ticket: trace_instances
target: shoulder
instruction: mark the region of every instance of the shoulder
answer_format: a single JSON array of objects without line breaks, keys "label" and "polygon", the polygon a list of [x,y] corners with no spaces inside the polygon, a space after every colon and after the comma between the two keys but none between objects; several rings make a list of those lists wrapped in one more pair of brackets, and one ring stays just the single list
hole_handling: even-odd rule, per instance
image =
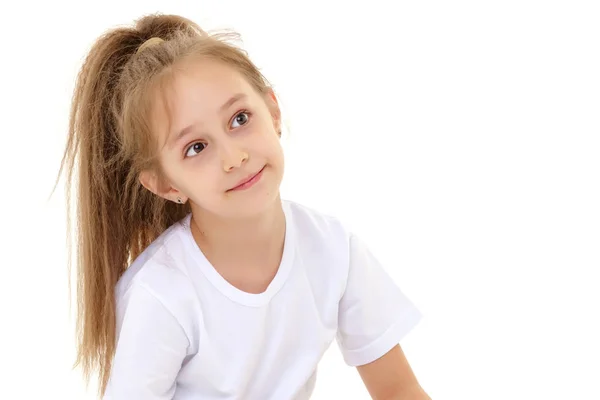
[{"label": "shoulder", "polygon": [[286,201],[285,205],[288,209],[288,213],[291,217],[292,226],[296,236],[296,243],[306,267],[315,269],[315,276],[331,275],[337,279],[345,280],[349,269],[350,255],[351,232],[348,228],[338,217],[292,201]]},{"label": "shoulder", "polygon": [[366,243],[347,223],[332,215],[298,203],[290,201],[285,201],[293,218],[293,223],[300,236],[302,241],[308,240],[317,241],[324,244],[331,249],[338,249],[350,256],[354,256],[358,253],[369,251]]},{"label": "shoulder", "polygon": [[169,293],[177,288],[178,284],[188,281],[187,273],[181,264],[179,255],[183,247],[181,230],[184,228],[181,221],[174,224],[159,236],[134,260],[117,283],[116,292],[117,299],[121,297],[134,286],[145,286],[159,296]]},{"label": "shoulder", "polygon": [[315,238],[322,242],[324,239],[328,245],[339,240],[340,241],[347,244],[349,241],[350,233],[346,225],[337,217],[308,206],[292,201],[286,200],[283,207],[287,207],[288,213],[291,217],[295,229],[301,237],[302,240]]},{"label": "shoulder", "polygon": [[136,258],[119,280],[115,289],[115,295],[118,319],[123,318],[126,312],[131,299],[137,293],[144,292],[144,297],[153,300],[148,302],[148,306],[168,312],[183,328],[189,336],[194,324],[189,315],[196,315],[194,302],[195,292],[193,284],[185,269],[180,255],[183,250],[183,236],[180,231],[184,228],[180,222],[174,224],[162,234]]}]

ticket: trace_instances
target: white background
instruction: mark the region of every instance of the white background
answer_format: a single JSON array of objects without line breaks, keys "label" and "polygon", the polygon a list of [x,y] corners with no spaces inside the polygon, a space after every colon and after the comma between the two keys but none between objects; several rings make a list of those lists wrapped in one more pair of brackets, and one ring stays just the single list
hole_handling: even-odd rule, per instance
[{"label": "white background", "polygon": [[[273,83],[281,99],[288,129],[283,135],[288,167],[281,195],[342,218],[367,241],[400,286],[422,311],[425,319],[401,343],[423,387],[435,399],[479,400],[534,399],[600,399],[600,292],[599,288],[600,246],[600,115],[600,14],[592,1],[441,1],[397,2],[374,0],[355,3],[328,1],[102,1],[92,2],[43,2],[3,3],[0,43],[1,183],[0,381],[0,399],[93,399],[94,385],[86,391],[78,371],[70,370],[74,359],[73,322],[69,315],[65,241],[65,214],[62,187],[49,199],[66,137],[70,96],[78,68],[92,41],[105,30],[151,12],[179,13],[197,21],[207,29],[231,28],[241,33],[251,57]],[[357,372],[344,364],[335,344],[322,361],[314,399],[368,399]]]}]

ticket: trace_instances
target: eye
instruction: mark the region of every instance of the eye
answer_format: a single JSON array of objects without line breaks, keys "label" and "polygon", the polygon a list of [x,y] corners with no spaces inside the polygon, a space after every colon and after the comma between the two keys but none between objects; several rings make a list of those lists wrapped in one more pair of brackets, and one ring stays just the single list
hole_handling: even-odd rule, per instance
[{"label": "eye", "polygon": [[192,157],[196,155],[202,151],[206,148],[206,144],[205,144],[201,142],[196,142],[187,148],[186,152],[185,157]]},{"label": "eye", "polygon": [[[234,118],[232,122],[232,128],[236,128],[243,125],[247,124],[249,120],[249,113],[244,111],[237,114]],[[238,124],[238,127],[233,125]]]}]

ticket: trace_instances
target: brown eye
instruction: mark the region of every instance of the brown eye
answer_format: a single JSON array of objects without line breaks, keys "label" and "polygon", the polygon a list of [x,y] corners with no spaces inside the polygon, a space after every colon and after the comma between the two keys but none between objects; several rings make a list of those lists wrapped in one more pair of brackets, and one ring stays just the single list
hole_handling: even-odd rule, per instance
[{"label": "brown eye", "polygon": [[[232,127],[234,128],[244,125],[248,122],[249,118],[249,114],[246,112],[241,112],[235,116],[232,122]],[[238,124],[238,126],[233,125]]]},{"label": "brown eye", "polygon": [[196,155],[206,148],[205,144],[201,142],[196,142],[189,147],[187,148],[185,156],[188,157],[192,157]]}]

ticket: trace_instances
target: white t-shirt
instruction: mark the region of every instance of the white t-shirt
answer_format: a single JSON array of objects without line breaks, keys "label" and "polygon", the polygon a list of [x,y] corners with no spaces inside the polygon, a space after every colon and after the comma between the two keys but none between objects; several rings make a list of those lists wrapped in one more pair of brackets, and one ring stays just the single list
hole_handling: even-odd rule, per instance
[{"label": "white t-shirt", "polygon": [[208,262],[193,239],[189,225],[191,214],[169,228],[148,247],[130,266],[117,284],[117,346],[105,399],[120,400],[197,399],[292,400],[309,399],[315,385],[317,365],[335,338],[347,365],[357,366],[376,360],[396,345],[421,319],[421,313],[392,280],[362,242],[336,219],[290,201],[282,201],[287,224],[281,265],[266,291],[260,294],[246,293],[229,284]]}]

